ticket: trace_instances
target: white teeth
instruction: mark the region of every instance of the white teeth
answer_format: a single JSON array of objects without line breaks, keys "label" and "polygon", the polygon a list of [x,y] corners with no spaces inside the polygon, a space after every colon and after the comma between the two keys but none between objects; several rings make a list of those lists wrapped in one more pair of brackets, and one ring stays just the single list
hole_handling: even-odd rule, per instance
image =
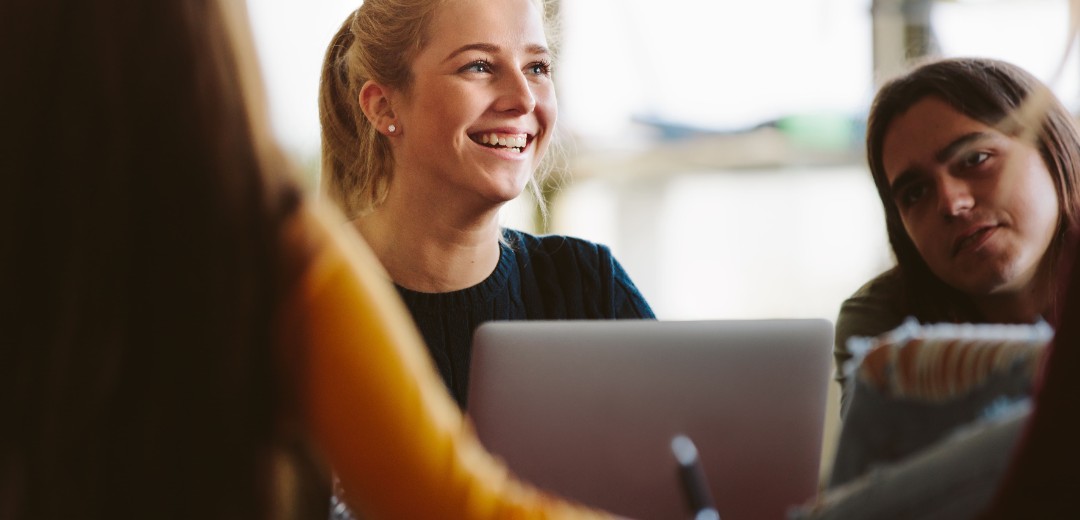
[{"label": "white teeth", "polygon": [[494,133],[482,134],[478,137],[479,142],[483,144],[518,149],[520,152],[527,144],[527,135],[501,135]]}]

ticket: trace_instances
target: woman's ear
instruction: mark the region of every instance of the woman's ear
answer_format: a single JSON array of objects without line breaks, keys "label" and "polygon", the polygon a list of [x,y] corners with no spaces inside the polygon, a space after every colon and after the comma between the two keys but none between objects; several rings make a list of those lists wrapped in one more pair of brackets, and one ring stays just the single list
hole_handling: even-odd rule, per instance
[{"label": "woman's ear", "polygon": [[378,132],[387,135],[393,135],[400,132],[400,125],[397,120],[390,101],[391,90],[384,86],[372,80],[367,80],[360,90],[358,102],[365,116]]}]

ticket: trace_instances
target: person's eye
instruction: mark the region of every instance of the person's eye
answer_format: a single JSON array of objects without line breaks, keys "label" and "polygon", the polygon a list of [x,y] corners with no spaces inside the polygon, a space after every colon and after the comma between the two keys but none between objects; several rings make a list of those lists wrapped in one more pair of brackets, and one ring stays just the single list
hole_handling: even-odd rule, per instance
[{"label": "person's eye", "polygon": [[964,168],[972,168],[978,166],[984,162],[990,157],[989,153],[978,151],[972,152],[965,155],[960,159],[960,165]]},{"label": "person's eye", "polygon": [[897,201],[901,208],[908,208],[918,203],[926,194],[927,189],[924,183],[916,183],[903,188],[897,195]]},{"label": "person's eye", "polygon": [[540,76],[551,76],[551,65],[548,61],[540,61],[529,64],[527,68],[527,72],[533,75]]},{"label": "person's eye", "polygon": [[463,67],[458,71],[463,72],[490,73],[492,72],[492,66],[487,60],[474,60]]}]

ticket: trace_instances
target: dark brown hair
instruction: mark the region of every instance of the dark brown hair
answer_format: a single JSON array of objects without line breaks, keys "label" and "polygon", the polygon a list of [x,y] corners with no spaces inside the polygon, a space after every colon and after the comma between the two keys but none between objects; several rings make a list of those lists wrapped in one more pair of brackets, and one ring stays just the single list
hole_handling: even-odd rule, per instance
[{"label": "dark brown hair", "polygon": [[287,163],[269,136],[242,2],[232,0],[38,0],[5,2],[0,7],[0,48],[5,56],[5,79],[0,82],[3,187],[0,191],[0,404],[0,518],[271,518],[274,471],[288,411],[288,375],[279,374],[272,327],[286,280],[279,229],[298,205],[297,189],[285,172]]},{"label": "dark brown hair", "polygon": [[[1080,135],[1070,114],[1040,81],[1023,69],[1003,61],[977,58],[954,58],[930,61],[885,84],[876,95],[869,116],[866,143],[868,163],[884,208],[888,235],[903,279],[905,307],[922,321],[975,321],[979,318],[968,296],[943,282],[931,272],[906,232],[887,180],[882,160],[883,142],[892,122],[922,99],[932,96],[942,100],[964,115],[1014,136],[1030,134],[1053,179],[1061,213],[1056,234],[1048,250],[1050,268],[1056,268],[1062,254],[1064,238],[1080,217],[1080,192],[1077,187],[1080,164]],[[1033,106],[1040,110],[1024,112],[1033,114],[1033,119],[1025,117],[1020,111]]]}]

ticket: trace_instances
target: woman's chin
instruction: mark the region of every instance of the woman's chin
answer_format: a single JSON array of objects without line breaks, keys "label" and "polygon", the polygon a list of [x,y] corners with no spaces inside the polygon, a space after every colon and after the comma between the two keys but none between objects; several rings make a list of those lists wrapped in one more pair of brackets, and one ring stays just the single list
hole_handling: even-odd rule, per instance
[{"label": "woman's chin", "polygon": [[505,203],[516,199],[524,193],[528,184],[527,178],[522,181],[516,180],[499,186],[495,186],[489,198],[500,203]]},{"label": "woman's chin", "polygon": [[1025,290],[1031,281],[1026,277],[1006,269],[992,269],[987,266],[983,269],[970,271],[950,285],[971,296],[989,296],[1004,295]]}]

